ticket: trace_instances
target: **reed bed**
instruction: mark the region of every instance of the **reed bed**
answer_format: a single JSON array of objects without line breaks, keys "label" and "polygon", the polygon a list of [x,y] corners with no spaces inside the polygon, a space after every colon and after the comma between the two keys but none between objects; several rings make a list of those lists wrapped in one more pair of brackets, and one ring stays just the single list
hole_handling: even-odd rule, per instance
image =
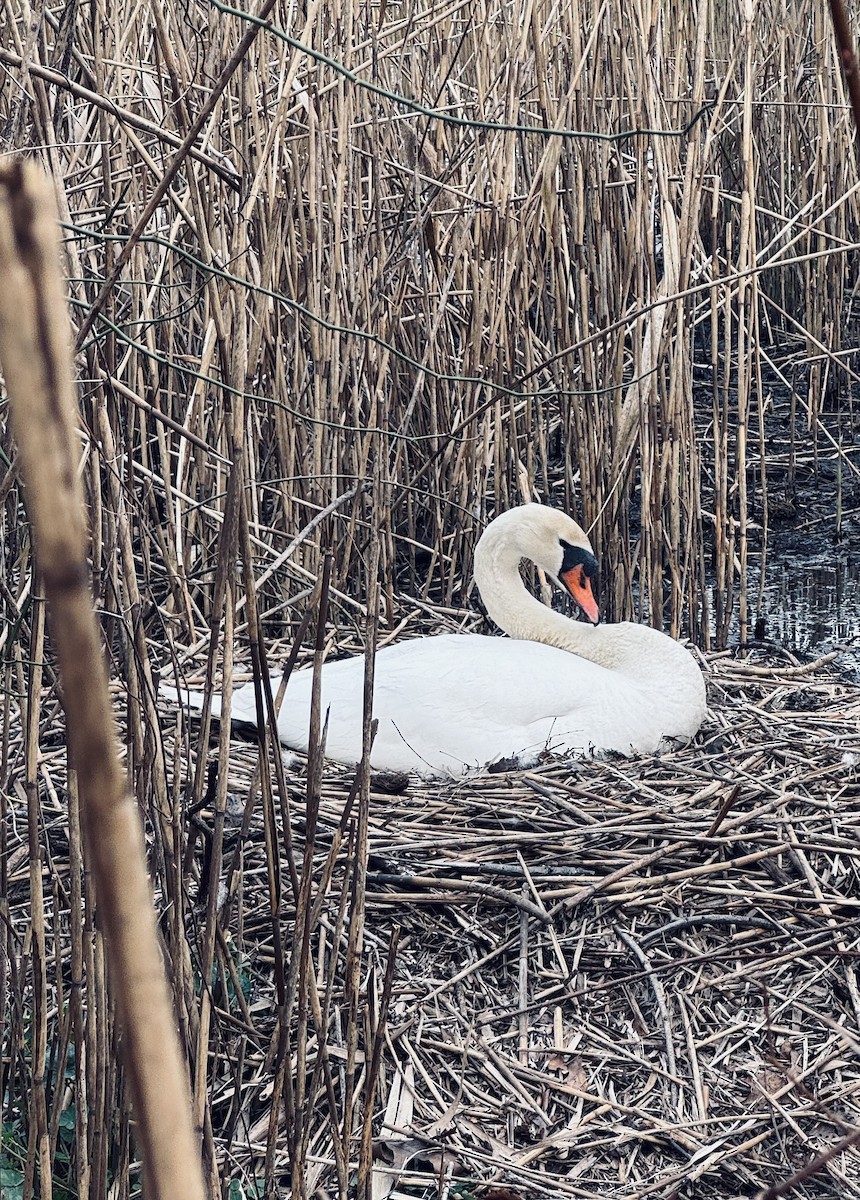
[{"label": "reed bed", "polygon": [[[249,23],[224,5],[143,6],[66,28],[47,9],[36,38],[8,20],[0,60],[20,86],[6,97],[7,144],[40,147],[61,191],[89,446],[85,469],[94,501],[96,584],[105,601],[128,585],[110,578],[114,489],[123,491],[138,583],[187,638],[210,616],[229,462],[242,463],[255,554],[268,569],[262,611],[295,628],[285,601],[317,573],[320,540],[306,539],[287,563],[273,564],[309,518],[335,504],[350,519],[336,544],[333,579],[356,599],[371,498],[350,489],[376,472],[389,490],[382,523],[382,572],[449,604],[469,570],[471,546],[489,512],[534,494],[582,517],[602,551],[611,616],[632,614],[724,646],[733,610],[747,631],[747,559],[766,548],[771,483],[793,498],[796,476],[768,480],[765,447],[782,417],[781,438],[839,464],[846,490],[858,489],[851,349],[857,204],[853,134],[830,29],[819,5],[769,2],[727,16],[720,6],[519,5],[338,7],[275,11],[276,32],[259,31],[216,106],[212,98]],[[211,110],[204,137],[183,157],[175,152],[195,120]],[[143,229],[136,228],[166,170],[173,181]]]},{"label": "reed bed", "polygon": [[[744,657],[768,575],[774,526],[815,512],[814,539],[851,539],[860,502],[855,379],[858,195],[854,134],[826,10],[808,0],[743,5],[501,2],[266,5],[259,25],[225,3],[5,8],[0,16],[0,125],[5,148],[33,151],[53,173],[63,222],[82,411],[81,469],[90,510],[92,575],[131,787],[144,820],[162,936],[211,1195],[620,1196],[801,1196],[856,1195],[858,1015],[855,977],[857,696],[832,667]],[[707,657],[713,721],[693,746],[636,762],[561,763],[445,787],[378,780],[313,760],[284,767],[265,737],[249,747],[180,720],[156,699],[160,674],[215,682],[282,662],[292,644],[361,653],[367,641],[479,626],[470,580],[473,541],[493,512],[532,497],[566,508],[589,528],[604,569],[604,608],[690,636]],[[3,1139],[0,1185],[10,1195],[138,1195],[140,1170],[92,883],[82,863],[79,815],[14,449],[0,400],[0,583],[3,717],[0,738]]]},{"label": "reed bed", "polygon": [[[219,919],[209,994],[211,1013],[206,1112],[225,1193],[253,1195],[278,1184],[296,1195],[351,1195],[357,1172],[375,1196],[456,1195],[625,1197],[692,1195],[699,1185],[718,1197],[765,1195],[820,1157],[818,1169],[786,1194],[815,1197],[857,1195],[860,995],[857,988],[859,695],[826,667],[713,655],[707,665],[712,716],[696,744],[640,760],[553,761],[534,768],[443,785],[388,777],[374,778],[366,805],[357,802],[354,771],[329,764],[309,805],[305,760],[288,763],[286,806],[292,817],[288,837],[277,805],[272,815],[286,880],[285,845],[301,867],[305,904],[273,912],[271,841],[256,744],[233,742],[223,814],[212,800],[185,815],[184,920],[191,945],[214,898]],[[51,1125],[60,1135],[78,1063],[70,1048],[76,993],[63,993],[74,951],[65,929],[76,862],[62,792],[64,748],[43,751],[42,776],[53,785],[42,815],[48,956],[61,991],[50,1017]],[[114,1060],[97,1062],[109,1081],[110,1146],[95,1143],[100,1114],[90,1108],[94,1152],[105,1156],[109,1176],[129,1170],[129,1114]],[[10,927],[25,930],[30,916],[27,828],[11,825],[6,868]],[[189,788],[194,774],[179,727],[167,713],[167,751]],[[26,1074],[26,1004],[10,1012],[14,1071]],[[188,1012],[201,1000],[197,971],[185,983]],[[88,982],[89,1005],[108,1002],[94,976]],[[212,875],[212,845],[223,836],[222,867]],[[354,979],[357,929],[364,940],[359,980]],[[83,936],[91,955],[98,942],[89,926]],[[343,1114],[351,1111],[350,1154]],[[161,905],[165,930],[176,917]]]}]

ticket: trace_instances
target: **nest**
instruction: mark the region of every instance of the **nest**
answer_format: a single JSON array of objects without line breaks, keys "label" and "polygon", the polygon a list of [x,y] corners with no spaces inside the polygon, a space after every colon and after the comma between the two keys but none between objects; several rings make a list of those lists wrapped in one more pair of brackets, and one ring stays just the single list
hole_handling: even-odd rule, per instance
[{"label": "nest", "polygon": [[[265,1182],[299,1196],[369,1196],[510,1199],[521,1197],[701,1197],[860,1195],[860,994],[858,990],[860,693],[828,664],[743,663],[724,653],[706,659],[711,717],[693,744],[640,759],[548,760],[537,767],[445,783],[377,776],[362,794],[352,770],[326,762],[314,787],[303,759],[287,765],[283,792],[260,770],[258,745],[232,741],[222,851],[213,857],[219,823],[210,804],[177,807],[184,819],[183,916],[168,901],[166,861],[154,814],[148,816],[152,871],[174,973],[177,935],[187,946],[194,976],[173,974],[184,1028],[193,1058],[207,913],[217,913],[205,1098],[214,1152],[233,1195],[256,1195]],[[44,826],[48,963],[55,1002],[47,1014],[48,1046],[69,1047],[61,980],[70,981],[69,825],[63,795],[65,747],[43,738]],[[31,919],[27,830],[12,804],[7,825],[9,929],[24,934]],[[184,723],[165,710],[176,798],[193,757]],[[32,1003],[26,972],[14,979],[20,1013]],[[129,1112],[121,1080],[113,1078],[119,1111]],[[88,1102],[81,1070],[73,1103]],[[85,980],[84,1005],[94,1004],[95,983]],[[65,1102],[59,1090],[51,1101],[58,1117]]]},{"label": "nest", "polygon": [[[823,665],[757,665],[720,654],[707,660],[711,717],[694,744],[642,759],[550,760],[538,767],[449,783],[375,777],[362,823],[354,798],[354,772],[326,763],[316,811],[307,812],[301,761],[287,774],[294,860],[308,877],[312,921],[286,932],[287,957],[304,935],[323,1015],[302,1034],[290,1029],[288,1089],[303,1084],[278,1116],[274,1172],[308,1194],[336,1195],[338,1158],[352,1171],[363,1135],[375,1196],[639,1197],[783,1195],[811,1197],[855,1195],[860,1174],[860,994],[856,978],[860,889],[858,692]],[[277,955],[271,931],[268,872],[259,809],[246,804],[258,787],[256,747],[233,745],[222,911],[228,916],[234,961],[248,985],[245,1016],[256,1036],[225,1026],[219,1039],[224,1097],[212,1096],[212,1113],[242,1110],[230,1147],[246,1178],[258,1178],[273,1122],[271,1080],[277,1058]],[[352,921],[363,930],[360,995],[349,987]],[[358,1097],[349,1152],[338,1108],[351,1093]],[[349,1085],[349,1030],[356,1026],[354,1084]]]}]

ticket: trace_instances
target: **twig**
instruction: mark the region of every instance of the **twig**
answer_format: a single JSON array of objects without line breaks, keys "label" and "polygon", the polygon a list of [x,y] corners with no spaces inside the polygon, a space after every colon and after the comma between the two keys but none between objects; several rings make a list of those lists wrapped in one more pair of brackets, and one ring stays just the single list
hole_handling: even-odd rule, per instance
[{"label": "twig", "polygon": [[842,0],[829,0],[833,25],[845,77],[848,87],[850,101],[854,119],[856,139],[860,148],[860,68],[854,48],[850,26],[845,8]]}]

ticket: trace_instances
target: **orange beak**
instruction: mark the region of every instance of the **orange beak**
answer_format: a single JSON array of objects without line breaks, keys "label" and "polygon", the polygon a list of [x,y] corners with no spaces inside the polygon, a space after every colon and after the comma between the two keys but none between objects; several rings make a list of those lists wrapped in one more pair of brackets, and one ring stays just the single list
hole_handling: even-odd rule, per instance
[{"label": "orange beak", "polygon": [[581,564],[577,564],[570,570],[561,574],[561,581],[587,618],[594,626],[600,622],[600,612],[592,590],[591,581]]}]

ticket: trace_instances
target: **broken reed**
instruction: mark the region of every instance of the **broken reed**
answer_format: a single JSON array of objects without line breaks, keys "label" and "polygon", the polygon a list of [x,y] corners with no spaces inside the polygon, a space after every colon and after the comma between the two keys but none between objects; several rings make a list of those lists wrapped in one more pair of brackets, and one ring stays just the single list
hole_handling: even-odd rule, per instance
[{"label": "broken reed", "polygon": [[[0,172],[0,352],[38,567],[38,583],[48,604],[52,639],[45,641],[40,603],[27,708],[25,747],[32,925],[32,967],[34,988],[33,1107],[29,1146],[38,1147],[39,1193],[50,1194],[53,1168],[47,1117],[46,1074],[48,980],[45,965],[43,851],[40,835],[39,775],[42,659],[50,644],[55,652],[62,692],[69,768],[74,770],[88,871],[99,895],[99,917],[122,1039],[122,1060],[133,1098],[135,1122],[150,1194],[168,1200],[175,1196],[204,1200],[197,1139],[192,1128],[186,1062],[176,1034],[172,998],[167,986],[139,813],[117,755],[117,733],[102,651],[101,633],[88,585],[87,520],[77,468],[79,456],[78,412],[52,182],[36,163],[16,159]],[[4,1189],[32,1191],[32,1156],[25,1180],[10,1180],[4,1168]]]},{"label": "broken reed", "polygon": [[[163,925],[211,1178],[219,1151],[248,1129],[240,1096],[213,1111],[210,1068],[222,1035],[198,992],[203,977],[238,995],[229,944],[246,918],[241,905],[216,914],[196,841],[180,859],[170,847],[189,832],[179,773],[162,744],[150,672],[164,663],[161,644],[200,649],[211,631],[210,680],[226,640],[294,635],[311,602],[324,548],[331,552],[330,609],[342,643],[363,636],[370,542],[378,547],[381,635],[412,613],[470,605],[471,548],[489,514],[532,497],[566,508],[589,527],[604,568],[604,602],[611,617],[635,616],[724,645],[736,612],[743,632],[757,610],[746,569],[765,542],[769,497],[793,491],[796,466],[838,454],[835,421],[851,429],[853,366],[841,349],[858,223],[853,131],[822,5],[620,4],[393,4],[358,9],[335,1],[297,12],[275,9],[274,20],[315,57],[262,30],[128,261],[80,353],[85,479],[91,511],[94,583],[115,674],[122,681],[128,773],[149,823],[153,872],[168,913]],[[5,12],[0,60],[17,84],[0,95],[0,114],[10,147],[36,147],[58,182],[75,319],[80,323],[247,25],[215,4],[77,9],[58,28],[48,10],[35,36]],[[86,926],[74,960],[86,962],[86,1004],[74,988],[66,1020],[48,1029],[54,1063],[72,1039],[87,1052],[75,1058],[79,1186],[100,1189],[131,1155],[127,1106],[110,1047],[110,1009],[88,882],[79,878]],[[6,818],[23,761],[38,766],[35,722],[18,739],[18,706],[40,650],[28,542],[8,433],[3,433],[2,645],[5,688],[0,794]],[[340,880],[332,934],[316,924],[308,937],[325,941],[318,977],[300,1003],[289,973],[294,902],[302,880],[284,845],[296,800],[261,770],[282,1029],[297,1010],[327,1027],[342,929],[359,897],[349,875]],[[18,1009],[4,1010],[9,1111],[23,1104],[33,1060],[21,1022],[25,994],[41,1022],[50,998],[28,982],[22,931],[4,927]],[[62,1097],[53,1093],[50,1112],[29,1112],[28,1175],[46,1123],[55,1145]],[[322,1063],[301,1102],[342,1103],[336,1071]],[[61,958],[59,922],[68,902],[59,887],[47,903],[46,955]],[[283,1042],[270,1048],[288,1109],[296,1095]],[[766,445],[769,419],[790,410],[789,445]],[[343,1044],[371,1046],[355,1001]],[[215,813],[224,811],[227,738],[221,739]],[[598,134],[643,130],[618,140],[546,134],[547,128]],[[341,1131],[340,1186],[356,1146]],[[202,766],[191,786],[191,808],[206,798]],[[387,492],[383,505],[362,484],[375,475]],[[292,1112],[292,1145],[303,1146],[302,1114]],[[848,451],[840,462],[846,487],[858,470]],[[409,97],[439,115],[420,113],[384,94]]]}]

